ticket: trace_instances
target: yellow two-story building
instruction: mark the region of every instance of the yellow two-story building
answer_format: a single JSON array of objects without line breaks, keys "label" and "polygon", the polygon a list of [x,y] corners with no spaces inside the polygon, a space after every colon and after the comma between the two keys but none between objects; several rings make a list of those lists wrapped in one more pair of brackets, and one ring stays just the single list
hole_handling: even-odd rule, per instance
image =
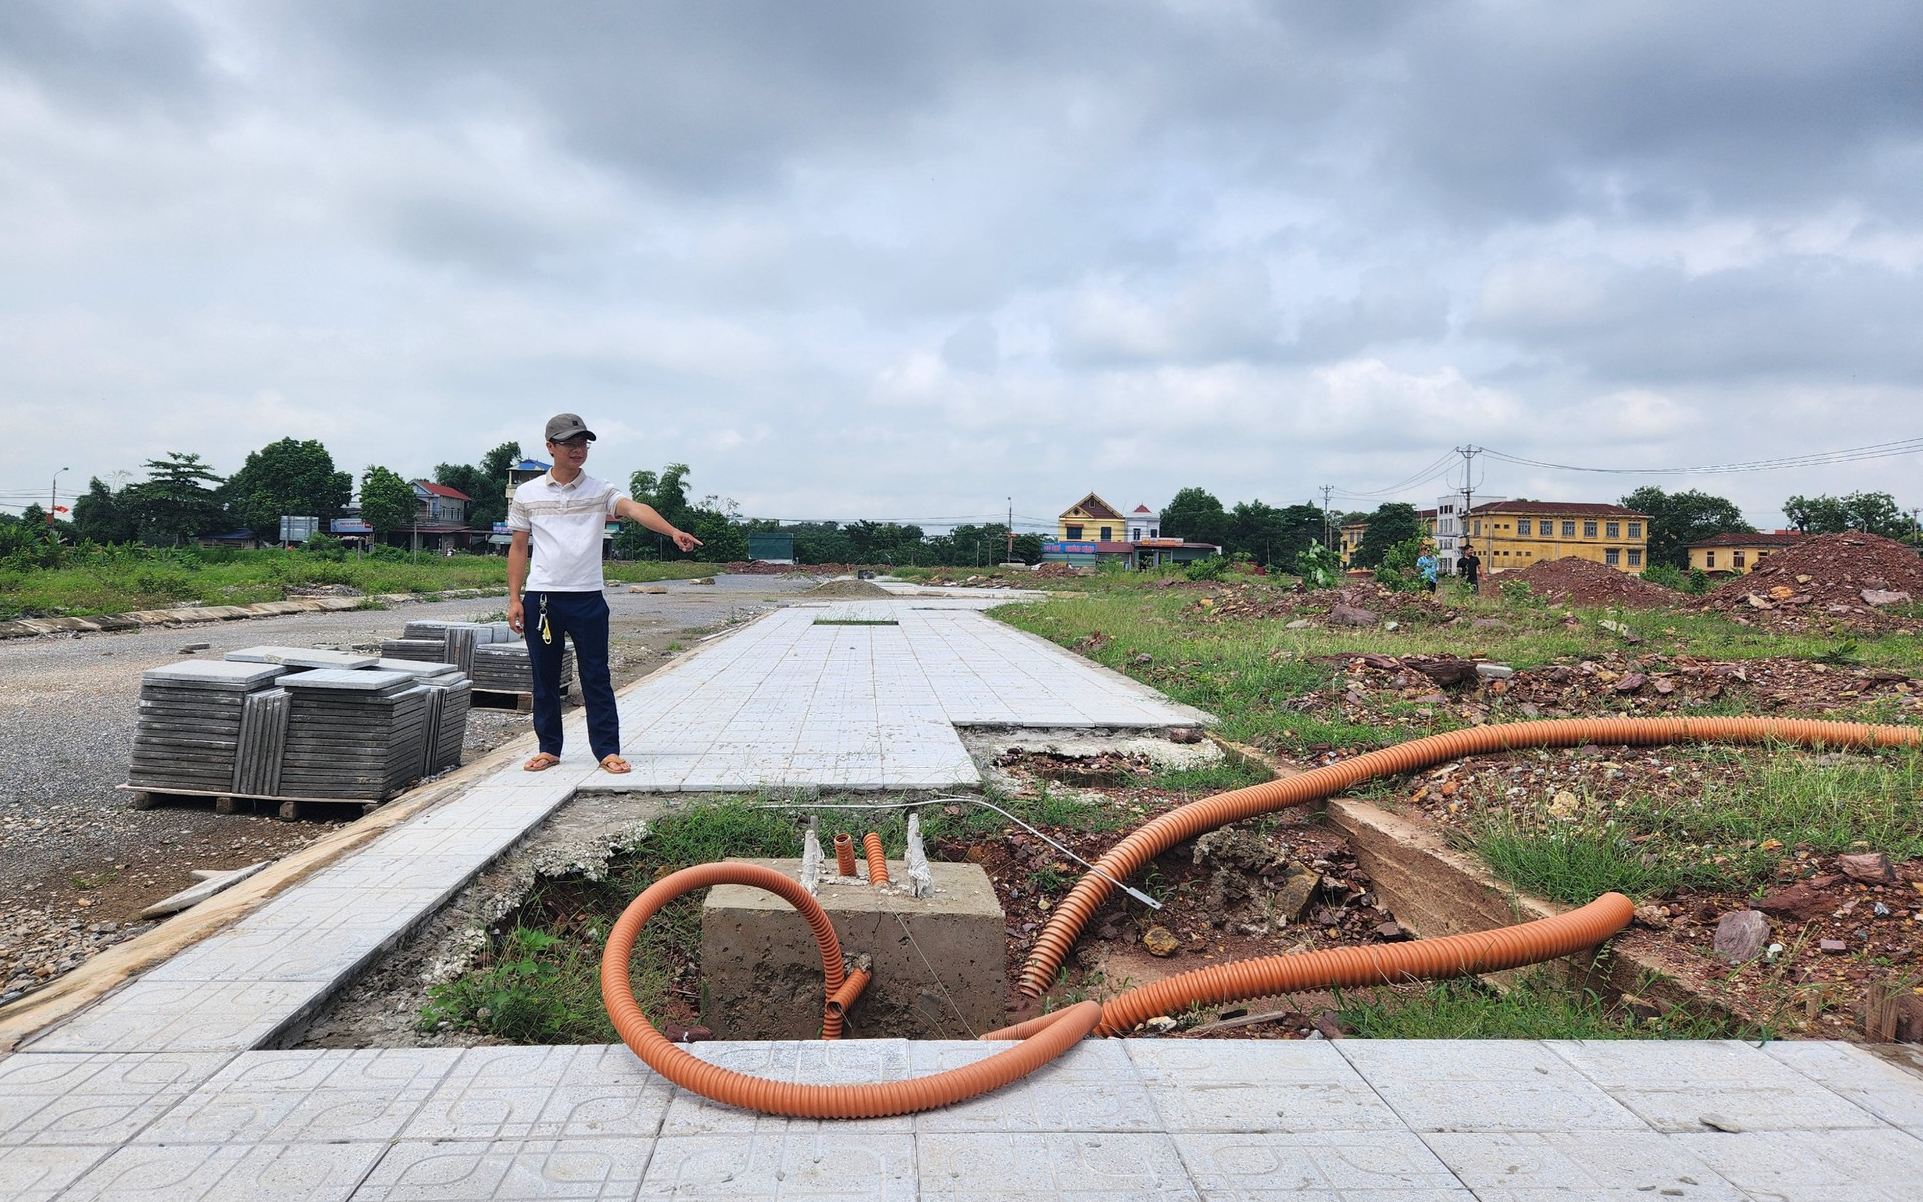
[{"label": "yellow two-story building", "polygon": [[1514,500],[1484,503],[1463,514],[1463,540],[1476,549],[1485,575],[1526,568],[1537,562],[1572,556],[1597,562],[1627,573],[1640,573],[1647,567],[1648,515],[1610,504]]},{"label": "yellow two-story building", "polygon": [[1127,524],[1122,514],[1096,494],[1091,493],[1058,516],[1058,540],[1065,542],[1109,542],[1127,540]]},{"label": "yellow two-story building", "polygon": [[1807,536],[1797,531],[1780,530],[1769,533],[1760,532],[1724,533],[1688,545],[1687,549],[1691,568],[1718,575],[1743,575],[1753,570],[1768,555],[1804,540]]}]

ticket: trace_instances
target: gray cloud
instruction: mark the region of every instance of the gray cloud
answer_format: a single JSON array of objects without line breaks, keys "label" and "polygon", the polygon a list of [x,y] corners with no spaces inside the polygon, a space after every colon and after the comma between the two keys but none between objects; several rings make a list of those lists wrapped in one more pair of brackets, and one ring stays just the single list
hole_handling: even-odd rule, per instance
[{"label": "gray cloud", "polygon": [[[0,396],[23,398],[32,423],[98,430],[91,474],[190,448],[229,468],[275,436],[323,437],[344,463],[421,471],[518,435],[557,405],[603,414],[602,465],[696,464],[697,486],[777,516],[926,516],[1001,506],[1052,512],[1088,486],[1152,502],[1198,482],[1227,498],[1302,499],[1321,481],[1364,489],[1401,479],[1463,440],[1557,462],[1683,463],[1784,453],[1781,414],[1806,429],[1911,428],[1923,379],[1918,271],[1923,268],[1923,29],[1910,6],[1425,4],[1195,2],[667,4],[281,0],[54,4],[23,0],[0,9]],[[1595,478],[1500,477],[1491,491],[1589,496]],[[1731,481],[1746,506],[1827,486],[1801,478]],[[29,438],[0,445],[0,486],[41,473]],[[1906,487],[1895,464],[1866,466],[1828,488]]]}]

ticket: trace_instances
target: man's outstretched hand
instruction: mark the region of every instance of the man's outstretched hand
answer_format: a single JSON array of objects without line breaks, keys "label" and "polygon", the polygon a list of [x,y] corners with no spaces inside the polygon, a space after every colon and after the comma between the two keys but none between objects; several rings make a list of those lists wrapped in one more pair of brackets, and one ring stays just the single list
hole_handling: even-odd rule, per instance
[{"label": "man's outstretched hand", "polygon": [[683,552],[690,552],[696,548],[704,545],[701,541],[691,534],[685,531],[677,531],[672,537],[678,549]]}]

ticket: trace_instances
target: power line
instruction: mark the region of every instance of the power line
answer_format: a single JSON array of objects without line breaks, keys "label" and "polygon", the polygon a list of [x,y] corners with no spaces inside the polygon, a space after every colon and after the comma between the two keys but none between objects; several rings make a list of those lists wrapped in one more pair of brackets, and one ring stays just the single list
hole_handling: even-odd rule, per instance
[{"label": "power line", "polygon": [[1618,468],[1563,464],[1531,459],[1485,448],[1490,457],[1513,464],[1556,470],[1608,474],[1668,475],[1673,474],[1720,474],[1784,470],[1794,468],[1840,464],[1923,453],[1923,437],[1845,449],[1723,464],[1656,468]]}]

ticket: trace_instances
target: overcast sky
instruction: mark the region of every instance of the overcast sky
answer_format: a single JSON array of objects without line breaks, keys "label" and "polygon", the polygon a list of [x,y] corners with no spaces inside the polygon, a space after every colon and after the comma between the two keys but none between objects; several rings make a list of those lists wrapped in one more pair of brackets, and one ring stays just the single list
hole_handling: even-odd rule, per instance
[{"label": "overcast sky", "polygon": [[[355,475],[374,462],[414,477],[514,437],[532,452],[550,412],[578,410],[601,436],[589,469],[612,477],[683,460],[695,495],[722,494],[756,517],[923,519],[1054,515],[1092,488],[1125,509],[1199,484],[1229,502],[1319,500],[1318,485],[1376,494],[1470,443],[1549,463],[1624,468],[1728,463],[1923,436],[1923,24],[1913,3],[1127,2],[440,2],[413,0],[3,0],[0,25],[0,500],[21,503],[63,467],[62,495],[171,450],[198,451],[223,474],[278,437],[318,438]],[[1597,501],[1647,483],[1720,492],[1768,528],[1788,494],[1881,489],[1923,506],[1915,455],[1820,468],[1700,477],[1583,475],[1477,459],[1478,494]],[[1428,504],[1461,472],[1387,497]]]}]

